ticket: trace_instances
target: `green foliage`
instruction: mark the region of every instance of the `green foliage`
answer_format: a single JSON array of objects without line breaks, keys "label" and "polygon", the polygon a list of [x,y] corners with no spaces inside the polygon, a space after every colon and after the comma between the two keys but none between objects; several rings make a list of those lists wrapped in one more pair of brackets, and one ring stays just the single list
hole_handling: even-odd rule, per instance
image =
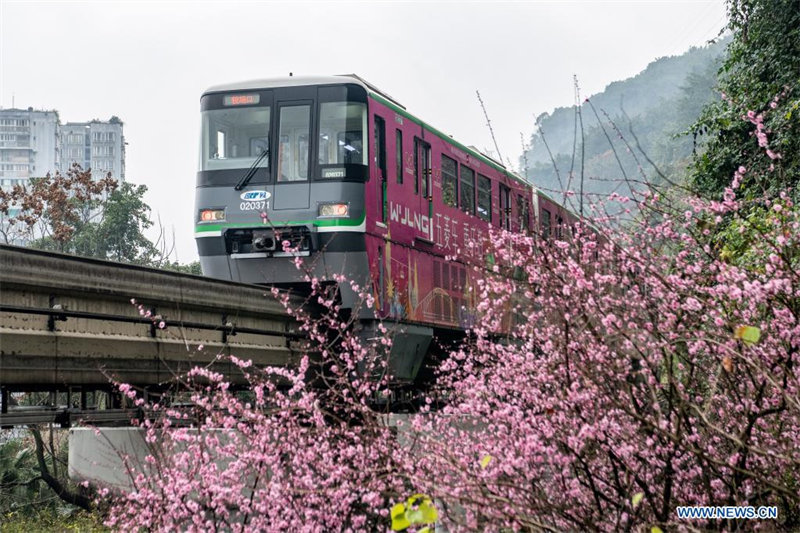
[{"label": "green foliage", "polygon": [[201,266],[199,261],[195,261],[187,264],[182,264],[177,262],[167,263],[160,265],[160,268],[189,274],[198,275],[202,275],[202,271]]},{"label": "green foliage", "polygon": [[632,500],[631,500],[633,508],[635,508],[639,506],[642,501],[644,496],[644,492],[637,492],[637,493],[633,495]]},{"label": "green foliage", "polygon": [[35,455],[32,447],[19,438],[14,438],[0,444],[0,513],[6,513],[27,502],[33,501],[39,491],[39,486]]},{"label": "green foliage", "polygon": [[[692,183],[699,192],[717,197],[729,185],[738,166],[750,161],[742,186],[745,197],[772,196],[787,187],[796,187],[800,176],[800,33],[800,0],[728,0],[729,28],[734,34],[719,73],[719,90],[726,96],[708,105],[692,129],[702,142],[702,150],[694,162],[691,171]],[[749,112],[762,115],[770,150],[781,155],[774,159],[762,157],[767,147],[761,146],[755,134],[756,125],[742,118]]]},{"label": "green foliage", "polygon": [[[69,239],[62,243],[51,236],[44,237],[31,242],[32,247],[121,262],[148,265],[157,254],[156,248],[143,232],[152,225],[149,206],[144,202],[143,197],[147,190],[146,186],[123,183],[103,199],[93,200],[91,204],[80,208],[94,211],[93,215],[73,222]],[[79,198],[72,201],[78,202]]]},{"label": "green foliage", "polygon": [[[3,435],[7,440],[0,442],[0,520],[2,524],[1,531],[7,531],[7,523],[16,521],[23,523],[30,521],[49,520],[57,516],[59,520],[67,518],[78,511],[78,507],[61,500],[56,492],[46,480],[47,476],[54,476],[59,480],[62,489],[69,491],[81,490],[66,479],[68,452],[65,431],[58,431],[45,439],[49,444],[40,439],[42,457],[37,457],[37,440],[32,431],[23,433]],[[52,530],[44,527],[33,530]],[[41,458],[43,468],[39,463]]]},{"label": "green foliage", "polygon": [[104,206],[103,217],[97,227],[97,236],[95,243],[99,252],[96,256],[103,256],[116,261],[143,264],[149,264],[157,253],[154,245],[144,236],[143,231],[153,225],[150,219],[150,208],[144,201],[143,197],[147,190],[147,186],[124,183],[118,189],[111,194]]},{"label": "green foliage", "polygon": [[[438,513],[431,499],[427,496],[423,494],[414,494],[404,502],[398,503],[393,506],[391,510],[391,529],[394,531],[402,531],[414,526],[434,524],[438,518]],[[429,529],[424,528],[420,532]]]},{"label": "green foliage", "polygon": [[[764,269],[763,255],[768,254],[776,247],[776,243],[766,240],[764,236],[775,232],[775,228],[784,227],[798,209],[788,198],[780,198],[768,205],[757,203],[752,203],[738,215],[727,222],[712,237],[713,241],[721,259],[729,263],[744,268],[760,270]],[[800,251],[795,248],[796,252],[794,257],[786,258],[788,263],[800,267]],[[790,239],[793,235],[787,234],[783,238]]]}]

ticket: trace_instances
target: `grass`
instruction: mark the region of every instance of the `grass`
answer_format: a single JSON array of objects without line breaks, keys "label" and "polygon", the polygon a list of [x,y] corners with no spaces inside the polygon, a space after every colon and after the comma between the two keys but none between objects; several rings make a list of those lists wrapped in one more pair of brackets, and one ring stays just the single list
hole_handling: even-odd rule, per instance
[{"label": "grass", "polygon": [[99,515],[80,511],[69,513],[63,513],[49,506],[41,510],[32,512],[11,511],[0,515],[0,532],[5,533],[69,532],[107,532],[111,530],[103,525]]}]

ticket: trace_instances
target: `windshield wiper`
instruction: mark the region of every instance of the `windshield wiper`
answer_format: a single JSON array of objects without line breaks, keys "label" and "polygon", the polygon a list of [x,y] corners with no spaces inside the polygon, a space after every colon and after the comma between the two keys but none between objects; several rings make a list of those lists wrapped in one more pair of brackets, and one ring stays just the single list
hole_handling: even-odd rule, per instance
[{"label": "windshield wiper", "polygon": [[242,189],[252,178],[255,174],[258,168],[259,163],[269,154],[269,150],[267,149],[260,154],[253,163],[241,180],[235,185],[234,189],[238,191]]}]

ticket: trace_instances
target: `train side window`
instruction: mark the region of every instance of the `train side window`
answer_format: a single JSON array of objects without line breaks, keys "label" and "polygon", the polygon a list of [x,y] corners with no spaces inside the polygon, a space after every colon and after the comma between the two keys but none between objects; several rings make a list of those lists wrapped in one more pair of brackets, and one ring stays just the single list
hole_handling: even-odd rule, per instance
[{"label": "train side window", "polygon": [[402,132],[399,128],[396,131],[396,177],[398,185],[403,183],[403,143]]},{"label": "train side window", "polygon": [[529,232],[531,226],[530,217],[530,204],[527,198],[523,198],[523,203],[522,205],[523,209],[521,217],[522,219],[522,227],[524,231]]},{"label": "train side window", "polygon": [[556,223],[555,233],[556,239],[561,240],[562,240],[563,236],[563,230],[562,232],[563,224],[563,219],[561,216],[557,216]]},{"label": "train side window", "polygon": [[475,172],[471,169],[463,165],[462,164],[460,171],[460,203],[463,211],[469,214],[475,214]]},{"label": "train side window", "polygon": [[541,213],[541,229],[543,238],[548,239],[550,238],[551,228],[551,214],[549,210],[542,208]]},{"label": "train side window", "polygon": [[380,172],[379,179],[384,180],[386,179],[386,173],[387,169],[386,160],[385,124],[384,119],[376,115],[374,118],[375,122],[375,151],[374,158],[376,165]]},{"label": "train side window", "polygon": [[453,207],[457,207],[457,165],[456,161],[442,154],[442,199],[444,204]]},{"label": "train side window", "polygon": [[420,159],[422,166],[422,170],[421,174],[423,182],[422,185],[423,197],[430,201],[432,200],[432,170],[431,149],[429,144],[421,141],[419,144],[420,150]]},{"label": "train side window", "polygon": [[499,184],[500,202],[500,227],[507,230],[510,230],[511,212],[511,193],[510,188],[502,184]]},{"label": "train side window", "polygon": [[414,141],[414,154],[413,158],[414,166],[414,193],[419,195],[420,173],[419,148],[419,140],[415,138]]},{"label": "train side window", "polygon": [[529,228],[529,215],[528,202],[526,198],[522,195],[517,195],[516,198],[517,207],[518,227],[521,232],[527,232]]},{"label": "train side window", "polygon": [[491,181],[488,177],[478,174],[477,214],[484,220],[491,222],[492,220]]},{"label": "train side window", "polygon": [[368,165],[368,158],[364,149],[362,139],[366,134],[367,115],[366,104],[354,102],[323,102],[320,107],[319,128],[318,161],[320,165],[332,165],[351,164]]}]

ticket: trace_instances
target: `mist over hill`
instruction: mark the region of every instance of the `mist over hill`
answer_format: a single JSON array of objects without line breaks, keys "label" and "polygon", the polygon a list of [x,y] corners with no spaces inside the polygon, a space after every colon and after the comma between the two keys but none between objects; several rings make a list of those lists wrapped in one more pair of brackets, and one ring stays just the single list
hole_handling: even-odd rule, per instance
[{"label": "mist over hill", "polygon": [[[575,106],[558,108],[537,118],[538,130],[531,134],[528,147],[520,158],[519,167],[528,180],[560,201],[565,190],[580,191],[581,155],[583,151],[584,192],[599,198],[614,192],[627,196],[635,181],[658,182],[661,178],[645,158],[645,154],[666,177],[680,179],[693,152],[693,137],[683,133],[695,122],[706,103],[719,96],[713,90],[718,69],[729,40],[725,39],[704,47],[696,47],[679,56],[665,57],[655,60],[636,76],[609,84],[602,92],[591,96],[581,109],[581,116],[577,116]],[[577,209],[574,196],[570,201],[572,209]],[[548,145],[552,154],[558,174],[547,150]],[[641,150],[635,146],[638,139]]]}]

